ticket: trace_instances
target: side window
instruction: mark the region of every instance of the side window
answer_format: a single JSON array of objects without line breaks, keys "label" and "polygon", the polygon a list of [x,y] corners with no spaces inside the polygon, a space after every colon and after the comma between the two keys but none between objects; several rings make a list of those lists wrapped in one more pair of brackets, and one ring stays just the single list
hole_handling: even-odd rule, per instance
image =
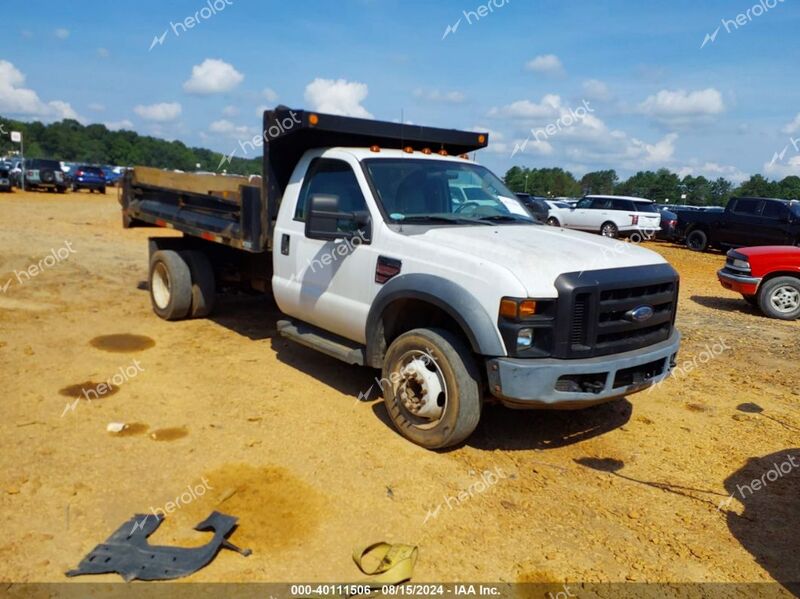
[{"label": "side window", "polygon": [[576,204],[576,208],[581,209],[587,209],[591,207],[592,207],[593,198],[583,198]]},{"label": "side window", "polygon": [[591,207],[593,209],[610,209],[612,206],[611,200],[604,198],[597,198],[593,200]]},{"label": "side window", "polygon": [[611,209],[620,211],[635,212],[636,210],[634,204],[630,200],[614,199],[611,202]]},{"label": "side window", "polygon": [[757,215],[761,204],[761,200],[749,198],[741,198],[736,201],[733,211],[738,214]]},{"label": "side window", "polygon": [[341,160],[317,158],[312,162],[302,186],[295,211],[294,220],[305,222],[310,200],[313,195],[332,195],[338,197],[340,211],[344,212],[367,211],[367,205],[354,173],[349,164]]},{"label": "side window", "polygon": [[789,212],[788,207],[779,202],[766,201],[762,211],[762,217],[777,220],[787,217]]}]

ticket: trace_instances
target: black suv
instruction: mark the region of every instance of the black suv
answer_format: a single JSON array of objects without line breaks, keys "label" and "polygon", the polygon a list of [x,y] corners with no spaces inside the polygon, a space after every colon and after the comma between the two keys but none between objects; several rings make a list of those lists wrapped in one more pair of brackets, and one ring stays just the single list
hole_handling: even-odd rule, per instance
[{"label": "black suv", "polygon": [[37,189],[41,188],[60,193],[66,192],[68,185],[65,175],[63,172],[59,161],[46,159],[32,159],[25,160],[23,173],[26,189]]},{"label": "black suv", "polygon": [[549,207],[544,198],[531,195],[527,193],[516,193],[517,198],[521,201],[535,219],[541,222],[546,222],[549,214]]}]

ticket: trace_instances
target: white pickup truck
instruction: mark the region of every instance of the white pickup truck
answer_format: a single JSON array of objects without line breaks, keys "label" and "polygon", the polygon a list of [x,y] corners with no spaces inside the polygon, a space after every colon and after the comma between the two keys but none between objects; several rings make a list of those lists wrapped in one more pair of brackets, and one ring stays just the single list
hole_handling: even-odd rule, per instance
[{"label": "white pickup truck", "polygon": [[[514,408],[575,409],[613,400],[642,390],[669,376],[679,348],[680,336],[675,326],[679,276],[661,256],[635,245],[536,223],[498,177],[466,156],[487,145],[489,135],[344,117],[278,108],[264,113],[264,176],[261,188],[242,185],[236,193],[218,190],[224,177],[204,177],[203,182],[180,186],[136,170],[125,175],[122,198],[124,226],[167,226],[184,232],[183,238],[150,237],[150,294],[155,313],[169,320],[208,315],[220,286],[234,283],[272,294],[286,319],[277,323],[279,334],[351,364],[381,369],[385,406],[399,433],[426,448],[443,448],[463,442],[477,427],[484,401],[497,401]],[[463,189],[483,189],[470,200]]]}]

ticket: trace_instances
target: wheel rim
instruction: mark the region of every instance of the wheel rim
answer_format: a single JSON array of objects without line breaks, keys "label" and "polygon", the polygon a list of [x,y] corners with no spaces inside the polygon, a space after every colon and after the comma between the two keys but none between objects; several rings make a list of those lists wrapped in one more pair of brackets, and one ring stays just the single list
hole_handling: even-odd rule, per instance
[{"label": "wheel rim", "polygon": [[770,304],[775,310],[783,314],[791,313],[800,308],[800,290],[794,287],[788,285],[784,285],[777,288],[773,291],[770,297]]},{"label": "wheel rim", "polygon": [[697,249],[701,247],[702,243],[701,237],[696,234],[691,234],[689,237],[687,242],[690,248]]},{"label": "wheel rim", "polygon": [[558,222],[557,220],[553,218],[549,218],[545,223],[551,226],[558,226]]},{"label": "wheel rim", "polygon": [[168,271],[166,267],[162,262],[158,262],[153,269],[153,274],[151,282],[151,288],[154,302],[158,308],[165,309],[169,304],[171,292],[170,289],[170,280]]},{"label": "wheel rim", "polygon": [[393,389],[397,404],[406,420],[420,429],[428,429],[434,427],[441,419],[447,409],[447,385],[441,369],[430,351],[412,350],[402,355],[392,376]]},{"label": "wheel rim", "polygon": [[612,225],[608,225],[608,224],[603,226],[602,231],[602,235],[608,237],[614,237],[615,235],[615,227]]}]

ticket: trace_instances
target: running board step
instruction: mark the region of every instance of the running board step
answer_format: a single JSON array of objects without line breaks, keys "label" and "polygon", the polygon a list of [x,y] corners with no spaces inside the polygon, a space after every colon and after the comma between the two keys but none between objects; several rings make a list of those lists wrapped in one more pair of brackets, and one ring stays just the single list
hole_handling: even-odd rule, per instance
[{"label": "running board step", "polygon": [[300,344],[350,364],[365,366],[365,348],[352,341],[337,336],[305,323],[297,323],[287,320],[279,320],[277,324],[277,331],[281,336]]}]

